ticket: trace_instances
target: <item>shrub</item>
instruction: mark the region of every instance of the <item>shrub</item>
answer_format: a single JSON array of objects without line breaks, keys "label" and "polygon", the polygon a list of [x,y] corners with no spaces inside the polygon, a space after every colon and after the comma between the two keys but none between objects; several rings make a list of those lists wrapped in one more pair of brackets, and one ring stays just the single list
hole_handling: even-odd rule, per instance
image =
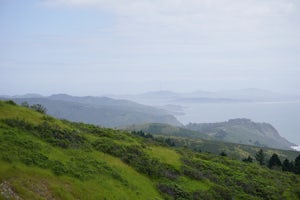
[{"label": "shrub", "polygon": [[12,100],[9,100],[5,101],[5,103],[12,105],[18,105]]},{"label": "shrub", "polygon": [[182,189],[179,185],[172,183],[159,183],[157,187],[158,187],[159,191],[172,197],[172,198],[176,200],[179,199],[191,199],[191,198],[190,194]]},{"label": "shrub", "polygon": [[198,170],[194,168],[186,166],[185,164],[183,167],[182,165],[182,170],[183,174],[193,179],[198,180],[203,180],[205,178],[203,174],[204,173],[202,173]]},{"label": "shrub", "polygon": [[67,170],[64,164],[59,161],[55,160],[56,161],[51,161],[50,164],[50,166],[49,166],[52,170],[55,175],[62,175],[67,173]]},{"label": "shrub", "polygon": [[30,131],[34,129],[34,126],[26,121],[26,120],[18,118],[10,118],[6,119],[1,120],[6,124],[12,127],[20,128],[23,129],[28,130]]}]

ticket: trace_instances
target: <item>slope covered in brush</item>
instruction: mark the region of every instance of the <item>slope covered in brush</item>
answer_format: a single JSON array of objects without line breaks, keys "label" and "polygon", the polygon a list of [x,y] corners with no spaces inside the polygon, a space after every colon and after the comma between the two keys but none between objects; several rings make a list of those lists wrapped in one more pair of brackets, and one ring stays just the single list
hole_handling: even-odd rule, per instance
[{"label": "slope covered in brush", "polygon": [[49,116],[15,105],[11,102],[7,103],[0,101],[0,184],[1,198],[6,199],[14,198],[31,199],[209,199],[300,199],[300,176],[293,174],[270,170],[255,163],[249,164],[217,155],[205,153],[197,153],[184,148],[172,148],[165,142],[152,137],[139,136],[127,132],[101,128],[97,126],[58,120]]}]

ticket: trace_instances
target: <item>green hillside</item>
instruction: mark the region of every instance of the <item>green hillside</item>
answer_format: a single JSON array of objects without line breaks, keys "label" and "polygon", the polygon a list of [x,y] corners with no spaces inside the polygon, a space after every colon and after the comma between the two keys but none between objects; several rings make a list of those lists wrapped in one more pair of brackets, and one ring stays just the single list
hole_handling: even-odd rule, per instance
[{"label": "green hillside", "polygon": [[0,101],[0,199],[131,199],[242,199],[300,199],[300,176],[293,173],[289,173],[278,170],[272,170],[254,163],[246,163],[227,157],[206,153],[199,153],[183,148],[174,148],[156,138],[141,136],[123,131],[102,128],[92,125],[62,121],[26,108],[7,102]]},{"label": "green hillside", "polygon": [[254,122],[249,119],[245,119],[232,119],[225,122],[211,123],[191,123],[185,126],[187,129],[207,134],[217,140],[241,144],[253,145],[263,147],[277,148],[282,149],[291,150],[291,146],[295,146],[295,145],[279,135],[278,131],[270,124],[266,123],[262,123]]}]

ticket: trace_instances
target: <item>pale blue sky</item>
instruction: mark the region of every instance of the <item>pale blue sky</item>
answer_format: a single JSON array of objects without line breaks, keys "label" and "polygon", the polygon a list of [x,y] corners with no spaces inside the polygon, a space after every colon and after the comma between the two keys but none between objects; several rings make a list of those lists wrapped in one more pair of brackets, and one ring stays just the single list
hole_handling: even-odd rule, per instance
[{"label": "pale blue sky", "polygon": [[253,87],[288,93],[300,93],[300,1],[294,0],[149,0],[0,0],[0,94],[20,94],[33,92],[48,95],[54,93],[67,93],[75,95],[98,95],[108,93],[138,93],[151,90],[168,90],[179,91],[236,89]]}]

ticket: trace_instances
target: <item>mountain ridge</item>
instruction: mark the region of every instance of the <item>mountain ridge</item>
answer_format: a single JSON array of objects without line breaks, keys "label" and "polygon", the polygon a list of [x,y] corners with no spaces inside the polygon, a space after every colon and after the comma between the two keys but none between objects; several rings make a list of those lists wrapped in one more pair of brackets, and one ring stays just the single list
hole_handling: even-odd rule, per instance
[{"label": "mountain ridge", "polygon": [[30,104],[40,104],[46,107],[49,114],[56,117],[78,122],[86,122],[108,127],[116,127],[140,123],[163,122],[178,126],[182,125],[176,118],[167,111],[157,108],[140,104],[127,100],[119,100],[106,97],[93,97],[89,96],[83,97],[79,97],[63,94],[59,94],[51,96],[40,98],[2,98],[5,99],[11,99],[20,104],[27,101]]}]

